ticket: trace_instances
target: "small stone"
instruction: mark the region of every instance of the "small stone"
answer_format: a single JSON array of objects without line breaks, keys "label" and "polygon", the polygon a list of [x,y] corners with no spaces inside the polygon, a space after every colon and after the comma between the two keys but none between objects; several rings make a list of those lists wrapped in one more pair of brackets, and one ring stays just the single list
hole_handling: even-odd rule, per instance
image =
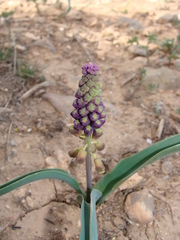
[{"label": "small stone", "polygon": [[32,198],[31,198],[29,195],[26,199],[27,206],[31,208],[32,210],[35,206],[35,205]]},{"label": "small stone", "polygon": [[131,193],[127,196],[127,198],[125,202],[125,211],[127,215],[130,220],[136,223],[143,224],[147,224],[152,221],[154,220],[153,211],[154,213],[154,200],[152,196],[152,195],[149,194],[148,190],[144,189],[144,190]]},{"label": "small stone", "polygon": [[16,147],[18,145],[16,141],[17,140],[11,140],[11,146]]},{"label": "small stone", "polygon": [[49,156],[51,157],[47,157],[45,160],[45,163],[48,168],[50,167],[51,168],[57,168],[58,164],[57,159],[56,160],[53,156]]},{"label": "small stone", "polygon": [[65,152],[59,149],[55,152],[55,154],[58,160],[58,168],[60,168],[67,171],[69,168],[71,161],[71,160],[68,154]]},{"label": "small stone", "polygon": [[26,195],[27,194],[25,189],[21,188],[16,190],[15,191],[13,195],[13,196],[17,202],[23,200],[21,199],[25,199]]},{"label": "small stone", "polygon": [[147,55],[147,51],[146,50],[143,46],[139,45],[133,45],[129,47],[128,50],[133,54],[137,56],[141,56],[146,57]]},{"label": "small stone", "polygon": [[176,14],[166,14],[162,16],[156,21],[161,24],[169,23],[173,23],[177,21],[178,21],[178,15]]},{"label": "small stone", "polygon": [[136,173],[132,176],[122,184],[120,185],[119,189],[122,190],[127,189],[131,189],[143,183],[144,179],[143,181],[143,177],[142,177],[137,173]]},{"label": "small stone", "polygon": [[10,210],[10,206],[9,205],[5,205],[6,209]]},{"label": "small stone", "polygon": [[32,131],[32,128],[28,128],[27,131],[29,133],[33,132]]},{"label": "small stone", "polygon": [[164,161],[161,166],[163,173],[167,175],[168,174],[172,173],[173,169],[173,167],[172,163],[168,161]]}]

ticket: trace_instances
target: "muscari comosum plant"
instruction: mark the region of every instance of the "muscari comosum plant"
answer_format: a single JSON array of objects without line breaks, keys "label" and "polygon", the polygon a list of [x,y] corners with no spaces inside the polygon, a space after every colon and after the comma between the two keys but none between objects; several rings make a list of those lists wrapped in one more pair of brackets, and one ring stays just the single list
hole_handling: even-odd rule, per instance
[{"label": "muscari comosum plant", "polygon": [[122,160],[115,166],[113,170],[103,176],[99,182],[92,186],[92,173],[91,169],[92,159],[93,157],[96,170],[100,173],[104,173],[104,166],[101,160],[95,156],[95,150],[102,150],[105,146],[97,139],[103,134],[101,127],[105,122],[105,107],[103,102],[99,75],[98,74],[99,69],[96,64],[89,63],[82,67],[82,77],[79,83],[79,87],[75,95],[75,99],[73,103],[74,109],[71,113],[71,115],[74,119],[74,125],[70,127],[69,132],[85,141],[83,148],[78,148],[69,152],[70,156],[75,158],[78,164],[85,164],[86,168],[86,173],[87,187],[86,192],[81,188],[76,180],[66,171],[59,169],[46,169],[34,171],[19,177],[1,186],[0,187],[0,196],[28,183],[42,179],[58,179],[67,183],[78,193],[77,200],[81,206],[81,225],[80,240],[98,240],[98,236],[96,214],[96,207],[104,201],[110,193],[112,193],[121,184],[141,168],[143,168],[161,158],[170,154],[180,151],[180,134],[173,136],[154,144],[138,153]]}]

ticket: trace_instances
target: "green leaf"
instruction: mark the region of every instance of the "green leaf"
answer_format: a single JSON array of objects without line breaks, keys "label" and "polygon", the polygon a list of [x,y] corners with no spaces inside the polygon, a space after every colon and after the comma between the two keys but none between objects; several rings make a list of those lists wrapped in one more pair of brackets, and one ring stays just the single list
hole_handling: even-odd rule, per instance
[{"label": "green leaf", "polygon": [[78,195],[77,201],[81,204],[81,227],[80,240],[98,240],[97,224],[96,213],[96,203],[101,196],[102,194],[101,192],[95,189],[91,192],[91,202],[90,204],[85,201],[82,195]]},{"label": "green leaf", "polygon": [[78,201],[81,205],[81,226],[80,239],[78,240],[89,240],[89,230],[90,214],[90,204],[85,201],[84,200],[83,196],[82,195],[78,195],[77,199]]},{"label": "green leaf", "polygon": [[103,194],[99,191],[95,189],[93,189],[91,193],[91,200],[90,217],[90,240],[98,240],[97,224],[96,213],[96,203],[102,195]]},{"label": "green leaf", "polygon": [[120,161],[111,172],[105,175],[93,188],[99,190],[102,194],[101,198],[99,199],[98,204],[102,203],[109,194],[113,191],[121,184],[140,169],[154,162],[160,158],[164,157],[170,154],[180,151],[180,134],[179,134],[172,137],[168,138],[153,145],[132,156],[131,156]]},{"label": "green leaf", "polygon": [[78,182],[67,172],[63,170],[59,169],[45,169],[41,170],[38,170],[21,176],[15,179],[0,186],[0,196],[5,194],[15,189],[31,182],[43,179],[49,179],[47,178],[54,179],[58,179],[63,181],[67,183],[75,190],[76,190],[80,195],[81,193],[86,200],[86,194],[83,189],[79,186]]}]

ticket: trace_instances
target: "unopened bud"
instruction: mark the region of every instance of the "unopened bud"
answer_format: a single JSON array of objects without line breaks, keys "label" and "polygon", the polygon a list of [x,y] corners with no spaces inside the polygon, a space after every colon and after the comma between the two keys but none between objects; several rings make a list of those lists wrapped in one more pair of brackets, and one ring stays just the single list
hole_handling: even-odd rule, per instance
[{"label": "unopened bud", "polygon": [[76,148],[78,149],[71,150],[68,152],[69,156],[73,158],[75,158],[80,150],[80,148]]},{"label": "unopened bud", "polygon": [[95,158],[94,161],[96,170],[99,174],[103,174],[105,172],[105,168],[102,162],[99,158]]},{"label": "unopened bud", "polygon": [[77,137],[79,137],[81,135],[81,131],[76,129],[73,124],[71,127],[70,125],[69,131],[70,133]]},{"label": "unopened bud", "polygon": [[76,162],[79,164],[83,164],[84,163],[86,159],[87,153],[85,150],[81,149],[78,153],[76,157]]},{"label": "unopened bud", "polygon": [[102,129],[100,128],[96,129],[94,129],[93,132],[92,138],[94,139],[98,139],[103,133]]},{"label": "unopened bud", "polygon": [[91,147],[91,153],[95,153],[96,152],[96,148],[95,144],[92,144]]},{"label": "unopened bud", "polygon": [[105,147],[105,144],[100,142],[96,142],[98,143],[95,143],[96,148],[98,151],[102,151]]}]

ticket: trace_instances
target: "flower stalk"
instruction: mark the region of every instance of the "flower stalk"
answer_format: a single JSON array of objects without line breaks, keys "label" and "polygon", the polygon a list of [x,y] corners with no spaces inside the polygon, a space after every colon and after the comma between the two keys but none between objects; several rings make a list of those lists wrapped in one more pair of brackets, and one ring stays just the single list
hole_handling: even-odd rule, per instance
[{"label": "flower stalk", "polygon": [[87,152],[86,161],[86,178],[87,186],[87,190],[86,195],[87,193],[87,198],[86,200],[89,204],[90,202],[90,195],[92,187],[92,167],[91,152],[91,137],[87,137],[86,136],[85,141],[87,145],[86,152]]}]

